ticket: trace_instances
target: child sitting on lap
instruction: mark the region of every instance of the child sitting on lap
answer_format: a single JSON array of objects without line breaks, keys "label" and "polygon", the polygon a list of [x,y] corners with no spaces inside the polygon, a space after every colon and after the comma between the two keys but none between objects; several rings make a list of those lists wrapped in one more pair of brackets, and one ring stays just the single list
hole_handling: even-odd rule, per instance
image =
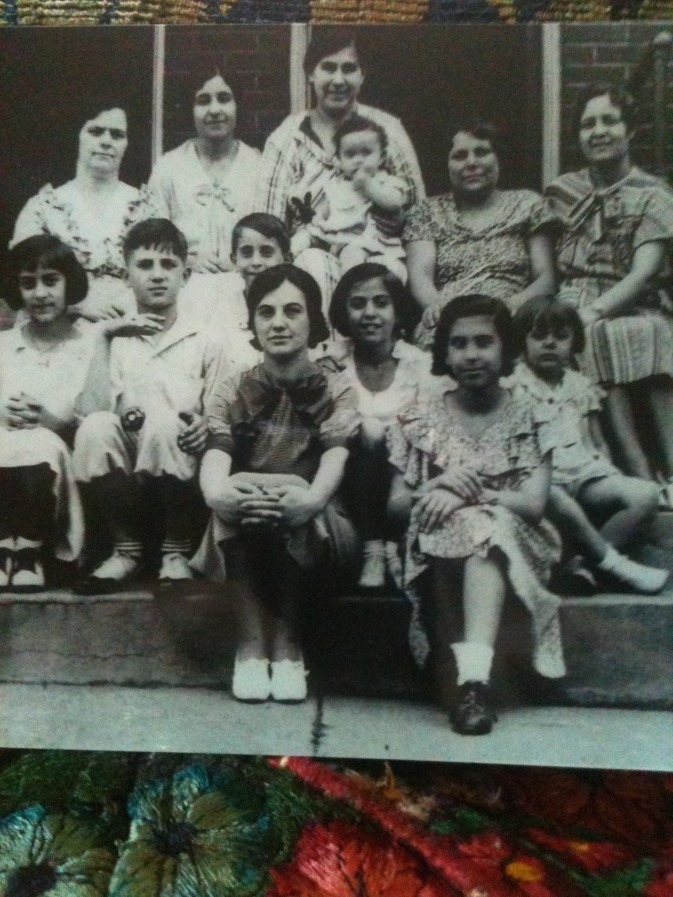
[{"label": "child sitting on lap", "polygon": [[292,250],[296,258],[309,247],[325,245],[339,258],[343,272],[366,261],[379,261],[406,283],[405,255],[400,238],[402,214],[409,202],[408,189],[404,181],[389,174],[385,169],[387,137],[383,128],[371,120],[358,115],[347,118],[334,136],[339,175],[326,184],[323,205],[311,222],[296,232],[292,240]]},{"label": "child sitting on lap", "polygon": [[[578,314],[572,307],[551,297],[537,297],[524,304],[515,317],[516,334],[522,357],[513,374],[506,382],[516,396],[527,396],[535,401],[537,421],[550,432],[550,440],[555,446],[552,457],[553,470],[548,515],[564,534],[571,537],[583,556],[571,559],[569,570],[574,582],[590,588],[596,587],[592,571],[585,569],[584,563],[639,592],[656,593],[662,589],[668,576],[667,571],[645,566],[631,560],[619,552],[636,538],[641,527],[655,513],[659,494],[655,484],[625,475],[608,460],[598,418],[601,402],[601,390],[573,368],[574,356],[584,349],[584,329]],[[604,521],[599,529],[591,520],[599,514]]]},{"label": "child sitting on lap", "polygon": [[229,362],[225,343],[213,340],[190,319],[177,314],[178,295],[189,274],[186,239],[168,219],[149,219],[134,226],[123,241],[127,281],[133,291],[140,315],[149,315],[154,323],[154,333],[102,342],[108,357],[99,359],[77,405],[84,417],[75,439],[74,460],[77,479],[86,484],[114,541],[114,552],[77,586],[77,591],[89,595],[113,590],[140,571],[142,548],[139,518],[149,482],[154,484],[159,496],[164,522],[160,579],[170,582],[193,578],[187,561],[191,551],[192,511],[199,457],[204,449],[207,430],[202,407],[210,383]]}]

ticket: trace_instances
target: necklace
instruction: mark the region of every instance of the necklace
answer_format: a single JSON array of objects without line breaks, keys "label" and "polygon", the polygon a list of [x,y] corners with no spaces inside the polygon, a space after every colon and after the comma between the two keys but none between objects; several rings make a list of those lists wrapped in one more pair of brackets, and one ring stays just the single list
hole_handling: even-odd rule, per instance
[{"label": "necklace", "polygon": [[37,353],[38,357],[37,363],[41,366],[46,367],[50,367],[51,359],[51,353],[55,352],[64,340],[51,341],[47,343],[40,341],[33,335],[27,326],[24,331],[25,338],[33,350]]}]

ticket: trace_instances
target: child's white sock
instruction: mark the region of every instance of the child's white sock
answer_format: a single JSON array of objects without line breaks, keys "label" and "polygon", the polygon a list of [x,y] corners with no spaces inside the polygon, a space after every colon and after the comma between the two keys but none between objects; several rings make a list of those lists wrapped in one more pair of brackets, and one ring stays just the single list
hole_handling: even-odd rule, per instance
[{"label": "child's white sock", "polygon": [[467,682],[472,681],[487,683],[489,682],[494,653],[493,649],[485,643],[471,642],[459,642],[451,645],[456,661],[458,672],[457,685],[462,685]]}]

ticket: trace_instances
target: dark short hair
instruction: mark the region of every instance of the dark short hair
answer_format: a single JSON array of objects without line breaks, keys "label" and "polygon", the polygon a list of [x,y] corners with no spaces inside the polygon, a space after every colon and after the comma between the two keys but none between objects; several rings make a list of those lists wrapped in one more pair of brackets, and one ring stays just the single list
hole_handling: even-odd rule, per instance
[{"label": "dark short hair", "polygon": [[388,137],[384,128],[379,124],[371,119],[355,114],[347,118],[337,129],[333,138],[335,149],[337,156],[340,154],[341,142],[344,137],[350,134],[365,132],[372,132],[376,134],[380,142],[382,153],[386,152],[388,144]]},{"label": "dark short hair", "polygon": [[347,271],[340,279],[334,291],[329,308],[329,318],[332,325],[340,334],[347,337],[351,336],[347,310],[347,301],[353,289],[366,282],[375,278],[380,278],[393,304],[399,336],[410,341],[415,327],[420,319],[420,309],[410,292],[398,277],[382,264],[375,262],[367,262],[355,266]]},{"label": "dark short hair", "polygon": [[348,47],[353,47],[360,60],[360,55],[357,44],[357,32],[356,28],[325,25],[312,27],[310,40],[304,58],[303,67],[306,75],[310,75],[322,59],[335,54]]},{"label": "dark short hair", "polygon": [[11,308],[16,309],[20,308],[23,302],[19,284],[19,275],[24,271],[34,272],[40,265],[59,271],[65,278],[66,284],[65,298],[68,305],[78,303],[86,297],[88,290],[88,280],[86,271],[77,259],[73,250],[54,235],[38,234],[27,238],[17,243],[8,253],[4,295]]},{"label": "dark short hair", "polygon": [[[250,330],[255,333],[254,323],[256,309],[266,296],[280,287],[283,283],[288,282],[297,287],[304,296],[309,322],[308,348],[313,348],[330,337],[329,330],[322,311],[322,299],[320,289],[314,278],[305,271],[292,264],[285,263],[267,269],[255,277],[246,295]],[[250,343],[254,348],[261,350],[256,334]]]},{"label": "dark short hair", "polygon": [[290,255],[290,236],[288,230],[283,221],[275,215],[259,212],[255,212],[245,216],[236,223],[232,231],[231,242],[231,248],[232,256],[236,252],[241,238],[243,229],[249,229],[255,231],[268,239],[275,240],[278,244],[284,257]]},{"label": "dark short hair", "polygon": [[518,310],[513,318],[514,337],[516,354],[521,355],[525,354],[526,337],[535,330],[545,334],[549,332],[555,332],[562,328],[569,328],[573,335],[572,350],[574,354],[582,353],[585,346],[585,333],[583,324],[577,311],[569,304],[559,300],[553,295],[545,295],[528,299]]},{"label": "dark short hair", "polygon": [[458,133],[466,133],[480,140],[488,141],[497,157],[500,158],[503,149],[502,142],[502,134],[498,127],[490,120],[479,118],[473,118],[455,122],[449,129],[447,133],[447,145],[449,153],[452,147],[453,141]]},{"label": "dark short hair", "polygon": [[634,130],[637,107],[633,95],[623,87],[614,85],[607,82],[600,82],[582,89],[578,94],[573,112],[572,124],[574,135],[578,136],[580,129],[580,123],[586,107],[590,100],[602,96],[607,95],[612,103],[620,110],[621,116],[629,132]]},{"label": "dark short hair", "polygon": [[188,244],[184,235],[173,222],[165,218],[149,218],[135,224],[127,233],[123,242],[123,252],[124,258],[127,263],[132,252],[140,248],[159,248],[170,251],[185,264],[188,256]]},{"label": "dark short hair", "polygon": [[169,83],[169,105],[166,111],[182,132],[191,133],[194,128],[193,112],[195,97],[197,93],[206,82],[219,75],[231,89],[237,105],[240,98],[242,85],[237,78],[232,76],[224,59],[214,59],[206,54],[195,54],[192,58],[188,67],[188,71],[177,76],[174,82]]},{"label": "dark short hair", "polygon": [[516,355],[511,313],[502,300],[481,294],[468,294],[454,298],[441,311],[434,337],[432,348],[432,374],[439,376],[452,373],[447,361],[448,345],[452,329],[457,321],[464,318],[480,316],[488,316],[493,318],[494,326],[503,346],[503,367],[501,373],[506,376],[511,373]]}]

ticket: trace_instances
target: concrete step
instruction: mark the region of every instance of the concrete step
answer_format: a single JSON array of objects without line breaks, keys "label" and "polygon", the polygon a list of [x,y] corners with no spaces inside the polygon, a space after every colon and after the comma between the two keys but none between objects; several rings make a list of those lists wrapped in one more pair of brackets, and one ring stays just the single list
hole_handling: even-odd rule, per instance
[{"label": "concrete step", "polygon": [[[155,597],[146,589],[93,598],[76,596],[64,590],[30,596],[4,595],[0,604],[0,681],[18,683],[157,685],[227,688],[230,682],[234,645],[233,614],[228,600],[201,583],[197,589],[177,597]],[[564,599],[561,615],[569,678],[547,700],[569,705],[673,708],[673,593],[651,598],[617,595]],[[401,596],[368,597],[357,595],[326,601],[311,616],[305,639],[313,685],[322,692],[383,697],[421,697],[421,681],[409,656],[406,639],[409,607]],[[517,605],[504,625],[503,652],[507,659],[506,696],[513,704],[525,699],[528,684],[538,685],[528,666],[529,648],[528,621]]]}]

